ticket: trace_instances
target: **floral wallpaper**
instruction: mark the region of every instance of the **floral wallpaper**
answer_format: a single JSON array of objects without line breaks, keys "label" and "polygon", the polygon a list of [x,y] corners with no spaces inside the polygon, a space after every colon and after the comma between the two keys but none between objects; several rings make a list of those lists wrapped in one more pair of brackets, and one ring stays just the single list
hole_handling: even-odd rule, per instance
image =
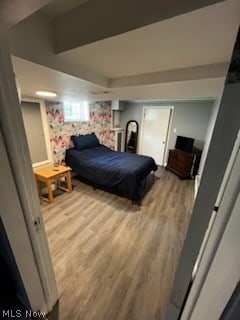
[{"label": "floral wallpaper", "polygon": [[64,160],[65,156],[65,150],[70,147],[72,147],[72,143],[70,139],[71,135],[86,134],[95,132],[101,144],[108,146],[110,148],[114,149],[115,140],[114,139],[114,131],[111,130],[111,102],[109,101],[94,102],[90,103],[90,121],[86,122],[70,123],[64,123],[63,106],[61,102],[49,102],[45,102],[48,121],[49,125],[50,141],[53,153],[53,159],[54,163],[60,163]]}]

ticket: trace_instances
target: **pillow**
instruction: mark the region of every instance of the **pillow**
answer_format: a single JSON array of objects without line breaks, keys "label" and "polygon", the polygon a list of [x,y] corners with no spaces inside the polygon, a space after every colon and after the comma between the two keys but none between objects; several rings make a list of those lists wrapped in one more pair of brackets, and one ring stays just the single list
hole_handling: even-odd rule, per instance
[{"label": "pillow", "polygon": [[95,134],[96,133],[92,133],[92,134],[81,135],[77,136],[73,136],[71,137],[73,141],[74,147],[79,150],[87,149],[88,148],[92,148],[100,145],[99,141]]}]

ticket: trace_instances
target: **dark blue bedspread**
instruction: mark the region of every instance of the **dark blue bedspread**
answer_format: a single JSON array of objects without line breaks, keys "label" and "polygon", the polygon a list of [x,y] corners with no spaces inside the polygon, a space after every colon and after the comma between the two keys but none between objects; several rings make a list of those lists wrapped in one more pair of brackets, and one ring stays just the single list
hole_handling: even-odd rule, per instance
[{"label": "dark blue bedspread", "polygon": [[129,153],[114,151],[102,145],[97,147],[86,149],[80,151],[74,148],[66,150],[66,164],[73,169],[72,170],[80,175],[80,177],[92,184],[101,186],[108,189],[117,190],[134,201],[140,200],[140,190],[139,190],[141,181],[152,171],[157,171],[157,166],[155,162],[151,157]]}]

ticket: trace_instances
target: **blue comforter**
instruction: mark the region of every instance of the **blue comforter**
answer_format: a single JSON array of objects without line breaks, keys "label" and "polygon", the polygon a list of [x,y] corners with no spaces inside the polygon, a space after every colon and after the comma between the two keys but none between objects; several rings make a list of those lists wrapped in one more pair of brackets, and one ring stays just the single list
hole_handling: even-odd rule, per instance
[{"label": "blue comforter", "polygon": [[157,166],[155,162],[151,157],[129,153],[114,151],[102,145],[96,147],[82,150],[80,151],[74,148],[66,150],[66,164],[73,169],[72,170],[80,175],[80,177],[94,185],[103,187],[114,191],[118,191],[134,201],[140,200],[140,184],[151,171],[157,171]]}]

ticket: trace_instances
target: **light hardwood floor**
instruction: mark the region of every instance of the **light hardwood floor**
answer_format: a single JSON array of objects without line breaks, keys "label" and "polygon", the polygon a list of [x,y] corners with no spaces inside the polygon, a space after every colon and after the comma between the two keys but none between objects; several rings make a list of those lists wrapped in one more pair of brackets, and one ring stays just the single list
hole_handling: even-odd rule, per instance
[{"label": "light hardwood floor", "polygon": [[180,180],[170,172],[160,169],[157,173],[159,177],[143,200],[141,206],[134,205],[128,200],[100,190],[94,191],[91,187],[73,179],[74,192],[56,197],[53,204],[42,204],[42,210],[60,297],[59,308],[59,319],[64,320],[121,320],[163,320],[171,289],[175,272],[192,211],[194,184],[192,180]]}]

